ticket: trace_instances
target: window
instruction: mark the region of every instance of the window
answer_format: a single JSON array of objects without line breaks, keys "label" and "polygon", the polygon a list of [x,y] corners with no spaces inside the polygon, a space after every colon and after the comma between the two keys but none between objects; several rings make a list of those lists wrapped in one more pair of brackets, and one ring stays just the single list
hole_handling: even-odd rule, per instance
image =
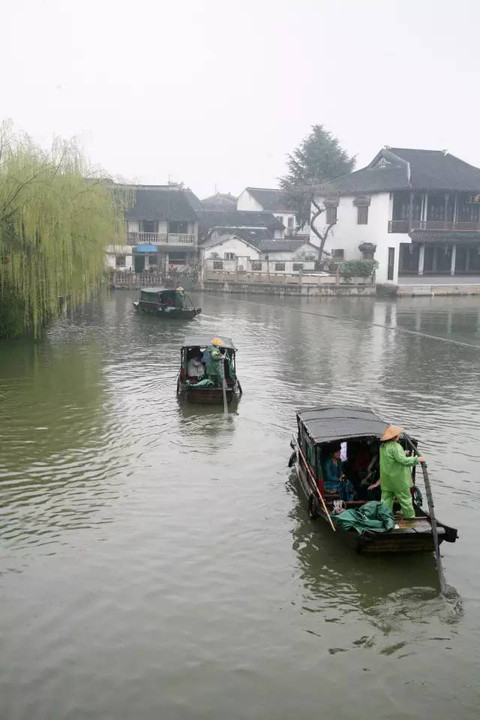
[{"label": "window", "polygon": [[288,229],[293,229],[294,225],[294,218],[291,216],[289,216],[287,221],[287,225]]},{"label": "window", "polygon": [[285,271],[285,263],[280,262],[276,262],[278,263],[275,263],[275,271]]},{"label": "window", "polygon": [[225,252],[224,255],[224,259],[227,260],[234,260],[235,258],[235,253],[231,252]]},{"label": "window", "polygon": [[303,263],[293,263],[292,269],[294,270],[292,271],[302,271],[303,269]]},{"label": "window", "polygon": [[223,269],[224,266],[223,261],[214,261],[213,264],[213,268],[214,270],[218,270]]},{"label": "window", "polygon": [[262,262],[252,262],[251,265],[252,271],[262,271]]},{"label": "window", "polygon": [[117,255],[115,261],[116,267],[126,267],[126,255]]},{"label": "window", "polygon": [[394,274],[395,252],[395,248],[388,248],[388,260],[387,279],[389,280],[393,280],[394,278]]},{"label": "window", "polygon": [[359,205],[357,208],[357,224],[360,224],[364,225],[368,224],[368,211],[369,209],[367,205]]},{"label": "window", "polygon": [[157,229],[157,222],[155,221],[151,221],[143,220],[142,223],[142,228],[143,232],[148,233],[156,233]]},{"label": "window", "polygon": [[339,260],[343,260],[344,258],[344,249],[332,249],[331,254],[332,254],[332,258]]},{"label": "window", "polygon": [[336,223],[337,221],[337,208],[338,207],[329,205],[326,209],[326,221],[327,225],[331,225]]},{"label": "window", "polygon": [[169,221],[168,226],[168,232],[175,234],[188,234],[188,221]]}]

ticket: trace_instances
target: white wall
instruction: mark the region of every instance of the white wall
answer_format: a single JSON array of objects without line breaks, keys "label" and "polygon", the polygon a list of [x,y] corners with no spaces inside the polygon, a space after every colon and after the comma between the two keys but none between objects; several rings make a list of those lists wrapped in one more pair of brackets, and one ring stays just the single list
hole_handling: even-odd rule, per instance
[{"label": "white wall", "polygon": [[[288,261],[278,260],[261,261],[261,268],[252,269],[252,260],[248,258],[243,258],[239,257],[235,260],[226,260],[220,258],[209,258],[205,260],[205,268],[210,271],[222,273],[225,272],[235,273],[239,271],[250,272],[256,272],[269,273],[273,275],[292,274],[299,274],[300,270],[293,270],[293,266],[295,262],[290,258]],[[302,272],[309,271],[314,269],[314,262],[303,262]],[[284,263],[285,267],[283,270],[277,270],[275,266],[279,262]],[[219,269],[214,268],[214,262],[221,261],[223,267]]]},{"label": "white wall", "polygon": [[[132,246],[124,245],[117,246],[111,245],[106,247],[106,263],[107,267],[119,271],[127,271],[133,269],[133,263]],[[116,267],[116,255],[125,255],[125,267]]]},{"label": "white wall", "polygon": [[260,257],[260,252],[237,237],[232,237],[224,242],[209,246],[202,251],[204,259],[212,258],[216,252],[218,255],[218,259],[223,259],[226,253],[234,253],[236,257],[249,258],[255,260]]},{"label": "white wall", "polygon": [[139,232],[139,221],[137,220],[128,220],[127,223],[127,231],[130,232]]},{"label": "white wall", "polygon": [[240,195],[237,200],[237,210],[254,211],[262,211],[263,208],[253,197],[246,189]]},{"label": "white wall", "polygon": [[304,262],[303,257],[305,253],[316,254],[316,250],[317,249],[306,243],[298,248],[293,254],[291,251],[280,251],[270,250],[267,252],[262,253],[262,258],[266,258],[267,254],[270,260],[280,260],[282,261],[287,260],[297,262]]},{"label": "white wall", "polygon": [[[396,284],[398,279],[399,245],[410,240],[408,234],[388,233],[388,223],[391,218],[391,210],[390,193],[371,194],[371,201],[368,214],[368,222],[365,226],[357,224],[357,213],[358,209],[354,204],[355,196],[344,196],[340,198],[339,205],[337,209],[337,222],[331,229],[325,245],[325,250],[330,252],[334,249],[344,249],[344,260],[354,260],[364,258],[357,246],[364,242],[371,242],[377,246],[374,258],[380,263],[376,273],[376,283],[389,283]],[[387,281],[388,250],[392,246],[395,250],[395,257],[394,276],[392,281]],[[325,213],[314,223],[322,234],[325,230]],[[319,246],[319,241],[312,231],[310,239],[314,245]]]}]

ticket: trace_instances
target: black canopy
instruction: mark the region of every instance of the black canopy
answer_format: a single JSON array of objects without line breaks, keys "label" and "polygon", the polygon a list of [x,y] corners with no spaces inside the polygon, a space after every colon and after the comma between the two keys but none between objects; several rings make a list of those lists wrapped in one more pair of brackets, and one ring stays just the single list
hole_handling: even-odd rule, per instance
[{"label": "black canopy", "polygon": [[221,347],[224,347],[228,349],[234,350],[236,349],[231,338],[225,337],[217,334],[213,333],[209,335],[199,336],[189,336],[185,337],[183,345],[185,347],[206,347],[212,344],[211,341],[216,338],[222,340],[223,344]]},{"label": "black canopy", "polygon": [[335,406],[331,407],[319,407],[298,411],[297,416],[315,442],[320,443],[359,437],[373,437],[381,438],[388,424],[368,408],[357,406]]}]

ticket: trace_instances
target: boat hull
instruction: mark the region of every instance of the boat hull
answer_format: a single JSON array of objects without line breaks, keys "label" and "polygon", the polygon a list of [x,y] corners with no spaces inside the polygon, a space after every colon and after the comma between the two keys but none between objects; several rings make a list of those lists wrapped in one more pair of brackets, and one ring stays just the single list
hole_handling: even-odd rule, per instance
[{"label": "boat hull", "polygon": [[201,313],[201,308],[182,309],[178,308],[169,309],[157,307],[152,307],[150,303],[144,303],[140,302],[134,302],[133,305],[136,311],[154,315],[163,319],[180,319],[185,320],[192,319]]},{"label": "boat hull", "polygon": [[[428,552],[434,552],[434,541],[429,516],[420,506],[415,505],[417,517],[413,520],[401,519],[395,519],[399,527],[387,533],[381,533],[367,532],[361,535],[354,530],[345,530],[339,526],[336,527],[336,534],[358,553],[395,553]],[[456,529],[447,526],[437,520],[438,542],[455,542],[458,534]],[[302,467],[296,462],[294,467],[302,490],[310,504],[313,493]],[[325,523],[330,528],[328,518],[320,506],[318,510],[318,520]]]},{"label": "boat hull", "polygon": [[[177,388],[177,395],[192,403],[213,405],[218,404],[218,405],[223,404],[223,392],[222,388],[212,387],[196,388],[192,386],[187,386],[186,384],[179,382]],[[236,388],[227,387],[226,392],[227,403],[230,403],[237,395]]]}]

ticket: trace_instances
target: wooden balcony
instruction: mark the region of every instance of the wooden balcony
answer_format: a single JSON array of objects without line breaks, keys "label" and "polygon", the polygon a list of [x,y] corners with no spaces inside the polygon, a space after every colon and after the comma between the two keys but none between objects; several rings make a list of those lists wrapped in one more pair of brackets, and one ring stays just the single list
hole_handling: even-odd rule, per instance
[{"label": "wooden balcony", "polygon": [[164,233],[138,232],[128,232],[127,237],[127,244],[134,245],[140,244],[153,245],[182,245],[195,246],[196,242],[196,236],[192,234]]},{"label": "wooden balcony", "polygon": [[429,231],[444,231],[467,232],[480,232],[480,222],[471,222],[449,221],[445,220],[435,221],[429,220],[425,221],[417,220],[390,220],[388,226],[388,233],[407,233],[418,230]]}]

